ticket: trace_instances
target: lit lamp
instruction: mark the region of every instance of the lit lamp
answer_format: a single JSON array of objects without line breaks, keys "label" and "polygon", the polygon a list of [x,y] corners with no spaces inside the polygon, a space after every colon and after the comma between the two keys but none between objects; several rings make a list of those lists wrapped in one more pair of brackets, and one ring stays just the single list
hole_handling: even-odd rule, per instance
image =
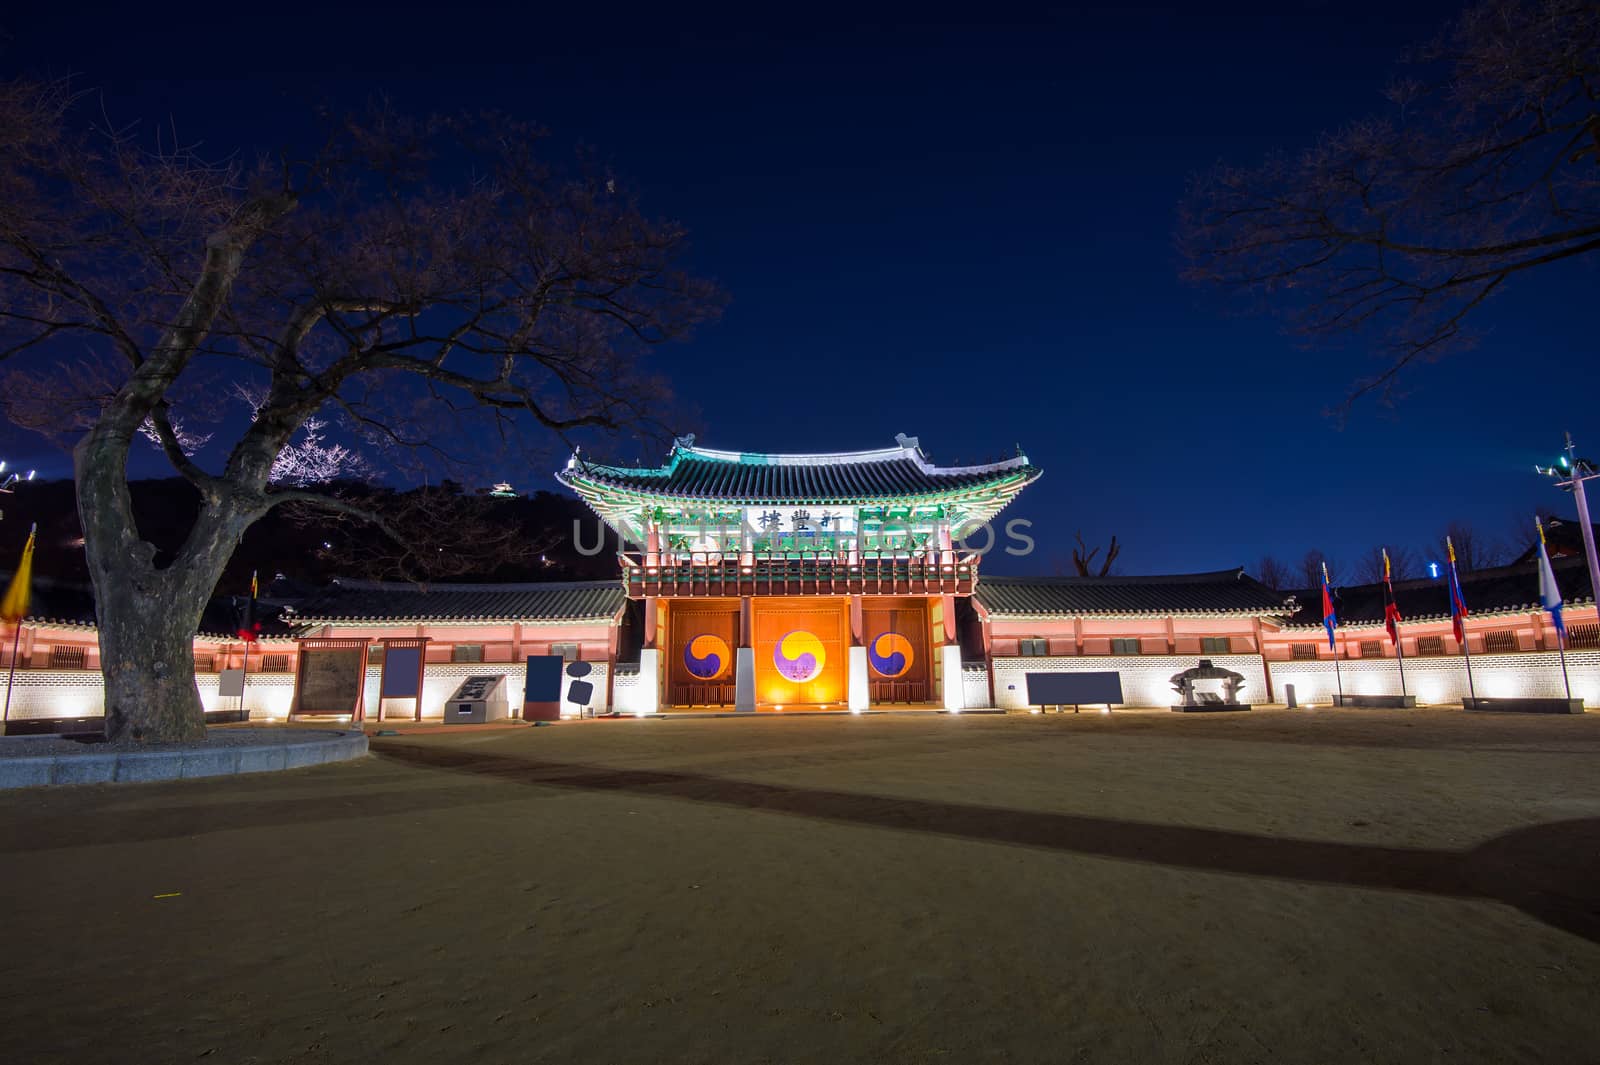
[{"label": "lit lamp", "polygon": [[1584,482],[1600,476],[1600,472],[1591,461],[1577,456],[1570,432],[1565,434],[1565,454],[1558,458],[1556,467],[1535,466],[1536,473],[1556,480],[1557,487],[1573,492],[1583,541],[1593,594],[1600,595],[1600,558],[1597,558],[1594,535],[1586,501]]}]

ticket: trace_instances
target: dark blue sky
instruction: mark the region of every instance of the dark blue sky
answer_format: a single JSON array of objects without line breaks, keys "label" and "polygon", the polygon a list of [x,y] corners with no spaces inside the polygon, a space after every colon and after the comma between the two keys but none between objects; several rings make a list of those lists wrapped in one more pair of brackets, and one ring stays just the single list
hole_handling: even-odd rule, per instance
[{"label": "dark blue sky", "polygon": [[[662,357],[703,444],[742,450],[822,450],[885,446],[898,431],[917,435],[937,462],[975,461],[1023,447],[1047,474],[1014,508],[1039,526],[1040,555],[993,569],[1047,572],[1067,563],[1072,534],[1121,537],[1125,573],[1250,566],[1266,551],[1295,560],[1311,545],[1348,560],[1377,542],[1419,546],[1457,517],[1504,536],[1538,503],[1571,505],[1532,476],[1530,463],[1551,457],[1565,427],[1600,454],[1591,320],[1597,267],[1583,263],[1518,279],[1478,323],[1488,331],[1478,349],[1418,373],[1398,410],[1361,409],[1344,426],[1322,415],[1370,365],[1359,350],[1308,349],[1271,322],[1178,282],[1173,215],[1188,175],[1222,157],[1245,163],[1383,105],[1379,92],[1402,49],[1430,35],[1456,5],[1391,1],[1189,11],[1123,7],[1041,14],[1001,6],[915,9],[915,18],[794,4],[691,11],[683,5],[529,5],[500,12],[463,3],[294,9],[220,8],[165,24],[138,4],[91,16],[81,5],[33,5],[7,16],[4,68],[80,73],[121,115],[176,118],[181,132],[219,148],[275,141],[319,101],[353,102],[381,90],[410,110],[489,104],[544,123],[562,140],[587,142],[637,185],[647,210],[682,220],[693,232],[692,265],[725,285],[733,300],[723,320]],[[548,486],[546,470],[503,470],[521,489]],[[618,444],[614,458],[654,460],[661,454]],[[60,456],[39,458],[44,474],[68,471]]]}]

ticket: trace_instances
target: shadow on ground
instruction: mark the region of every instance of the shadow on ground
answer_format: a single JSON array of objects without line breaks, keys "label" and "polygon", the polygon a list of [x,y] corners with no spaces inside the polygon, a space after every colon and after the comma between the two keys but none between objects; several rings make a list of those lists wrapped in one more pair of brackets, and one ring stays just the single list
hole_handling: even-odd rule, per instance
[{"label": "shadow on ground", "polygon": [[1511,831],[1466,851],[1417,849],[1273,837],[1233,831],[855,793],[733,779],[680,771],[618,768],[534,760],[404,743],[373,743],[374,752],[398,762],[536,787],[637,794],[646,797],[698,802],[801,817],[1231,874],[1500,901],[1555,927],[1600,943],[1600,817],[1554,822]]}]

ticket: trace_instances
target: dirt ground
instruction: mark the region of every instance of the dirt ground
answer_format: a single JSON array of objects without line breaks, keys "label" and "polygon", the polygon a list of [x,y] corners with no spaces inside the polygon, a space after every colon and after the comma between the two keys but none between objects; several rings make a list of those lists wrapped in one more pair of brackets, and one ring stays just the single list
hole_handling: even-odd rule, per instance
[{"label": "dirt ground", "polygon": [[756,1063],[769,1062],[1495,1063],[1600,1061],[1600,719],[1332,710],[1215,715],[1156,714],[595,721],[546,728],[377,739],[371,759],[280,774],[195,782],[0,793],[0,885],[5,905],[0,978],[0,1056],[10,1062]]}]

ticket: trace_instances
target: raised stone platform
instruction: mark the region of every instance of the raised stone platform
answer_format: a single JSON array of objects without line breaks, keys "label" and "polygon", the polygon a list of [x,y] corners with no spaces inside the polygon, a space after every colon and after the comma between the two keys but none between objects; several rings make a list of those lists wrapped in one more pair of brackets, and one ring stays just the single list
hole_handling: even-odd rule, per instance
[{"label": "raised stone platform", "polygon": [[1414,695],[1334,695],[1332,704],[1337,707],[1372,708],[1415,708],[1418,703]]},{"label": "raised stone platform", "polygon": [[1205,703],[1172,705],[1170,708],[1172,712],[1185,713],[1208,713],[1221,712],[1248,711],[1252,709],[1252,704],[1216,702],[1214,703]]},{"label": "raised stone platform", "polygon": [[0,740],[0,789],[54,785],[163,781],[290,769],[363,757],[368,752],[368,738],[359,731],[268,728],[213,730],[204,745],[113,746],[50,735],[8,737]]},{"label": "raised stone platform", "polygon": [[1553,714],[1580,714],[1585,712],[1582,699],[1520,697],[1506,698],[1464,697],[1462,701],[1463,709],[1471,711]]}]

